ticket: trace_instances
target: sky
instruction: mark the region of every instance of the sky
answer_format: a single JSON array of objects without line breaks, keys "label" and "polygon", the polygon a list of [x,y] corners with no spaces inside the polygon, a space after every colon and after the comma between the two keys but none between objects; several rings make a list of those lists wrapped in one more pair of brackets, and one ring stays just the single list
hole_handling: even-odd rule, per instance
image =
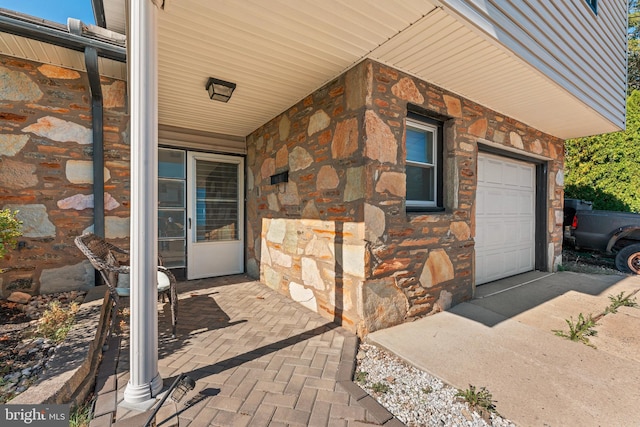
[{"label": "sky", "polygon": [[66,24],[68,17],[76,18],[87,24],[94,24],[95,22],[91,5],[91,0],[0,0],[0,8],[9,9],[52,21]]}]

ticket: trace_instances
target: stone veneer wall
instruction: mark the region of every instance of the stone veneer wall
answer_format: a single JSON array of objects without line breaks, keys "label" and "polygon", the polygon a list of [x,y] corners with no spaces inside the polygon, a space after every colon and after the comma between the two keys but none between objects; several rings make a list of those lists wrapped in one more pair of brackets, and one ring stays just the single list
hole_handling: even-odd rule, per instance
[{"label": "stone veneer wall", "polygon": [[[0,263],[0,269],[9,269],[0,275],[3,296],[19,291],[35,294],[82,288],[92,284],[94,276],[93,269],[73,243],[73,238],[86,230],[92,229],[93,219],[91,98],[87,73],[0,55],[0,207],[19,211],[18,217],[24,222],[20,248],[10,252]],[[126,112],[126,82],[102,77],[101,81],[104,101],[105,187],[106,230],[107,237],[117,239],[116,243],[125,245],[129,232],[129,173],[128,116]]]},{"label": "stone veneer wall", "polygon": [[[474,212],[478,141],[489,141],[520,152],[548,157],[549,201],[548,238],[550,265],[554,266],[561,252],[563,142],[447,91],[367,59],[257,130],[247,138],[247,267],[249,274],[318,312],[363,335],[369,332],[442,310],[473,296]],[[444,213],[407,214],[404,207],[406,193],[404,127],[409,102],[445,120],[444,167]],[[289,183],[271,186],[270,175],[289,170]]]},{"label": "stone veneer wall", "polygon": [[[408,319],[435,313],[472,297],[474,289],[474,267],[475,203],[478,142],[487,141],[521,153],[547,157],[548,161],[548,255],[550,269],[561,262],[563,181],[563,141],[431,84],[375,62],[365,62],[362,66],[372,78],[371,99],[365,114],[367,197],[364,211],[368,240],[368,262],[363,293],[363,313],[362,334],[403,322]],[[444,119],[444,198],[445,212],[424,214],[405,213],[406,194],[404,124],[409,103]],[[367,155],[376,152],[378,146],[394,147],[387,155]]]},{"label": "stone veneer wall", "polygon": [[[360,154],[362,150],[362,121],[364,110],[365,81],[356,69],[323,87],[253,133],[247,139],[247,271],[267,285],[331,319],[341,320],[344,326],[355,331],[360,315],[358,311],[359,292],[365,277],[364,184],[364,159]],[[289,183],[270,185],[270,175],[289,170]]]}]

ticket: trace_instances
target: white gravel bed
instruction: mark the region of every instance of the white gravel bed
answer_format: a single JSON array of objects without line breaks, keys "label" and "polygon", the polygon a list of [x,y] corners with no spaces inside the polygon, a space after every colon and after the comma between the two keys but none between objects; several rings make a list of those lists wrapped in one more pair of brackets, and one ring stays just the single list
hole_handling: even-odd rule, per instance
[{"label": "white gravel bed", "polygon": [[[398,419],[410,427],[419,426],[449,426],[480,427],[484,426],[515,427],[513,423],[494,414],[486,420],[477,412],[469,408],[467,404],[457,400],[455,396],[458,390],[445,384],[441,380],[406,363],[397,357],[369,344],[361,344],[357,357],[357,366],[353,380],[372,396]],[[386,392],[374,391],[381,388],[389,388]]]}]

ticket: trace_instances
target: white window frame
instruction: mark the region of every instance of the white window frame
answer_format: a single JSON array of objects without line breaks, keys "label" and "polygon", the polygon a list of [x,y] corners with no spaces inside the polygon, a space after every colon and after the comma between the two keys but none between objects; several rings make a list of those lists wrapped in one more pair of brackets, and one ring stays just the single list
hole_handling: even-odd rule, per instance
[{"label": "white window frame", "polygon": [[[406,121],[406,129],[412,128],[421,131],[430,132],[433,134],[432,153],[431,152],[432,163],[417,162],[406,159],[406,165],[428,169],[429,168],[433,169],[433,201],[421,200],[412,200],[406,199],[406,206],[414,208],[431,208],[438,207],[439,172],[438,168],[441,166],[438,163],[439,155],[438,151],[439,131],[439,126],[407,118]],[[408,191],[409,183],[407,179],[407,195]]]}]

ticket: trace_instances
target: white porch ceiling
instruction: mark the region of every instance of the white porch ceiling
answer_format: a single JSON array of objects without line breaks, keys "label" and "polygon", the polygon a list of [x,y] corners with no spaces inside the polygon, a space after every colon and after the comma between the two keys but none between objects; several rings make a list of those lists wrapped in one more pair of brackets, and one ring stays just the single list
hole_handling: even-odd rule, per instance
[{"label": "white porch ceiling", "polygon": [[[468,22],[447,13],[445,9],[436,6],[437,0],[376,1],[372,0],[326,0],[320,1],[268,0],[223,1],[219,0],[165,0],[166,10],[158,11],[159,39],[159,120],[161,125],[236,137],[244,137],[303,98],[365,58],[370,58],[407,72],[558,137],[567,138],[619,130],[616,126]],[[204,87],[209,76],[237,83],[237,88],[228,104],[209,100]],[[103,0],[108,28],[121,33],[125,31],[125,0]],[[79,68],[78,58],[43,61],[64,64],[73,61]]]},{"label": "white porch ceiling", "polygon": [[[159,121],[163,124],[224,134],[245,136],[359,61],[382,44],[435,8],[430,2],[423,0],[400,1],[390,9],[387,3],[361,0],[345,2],[330,1],[302,2],[283,0],[227,2],[190,1],[170,2],[168,9],[158,13],[159,31]],[[237,88],[228,104],[210,101],[204,88],[209,76],[237,83]]]}]

